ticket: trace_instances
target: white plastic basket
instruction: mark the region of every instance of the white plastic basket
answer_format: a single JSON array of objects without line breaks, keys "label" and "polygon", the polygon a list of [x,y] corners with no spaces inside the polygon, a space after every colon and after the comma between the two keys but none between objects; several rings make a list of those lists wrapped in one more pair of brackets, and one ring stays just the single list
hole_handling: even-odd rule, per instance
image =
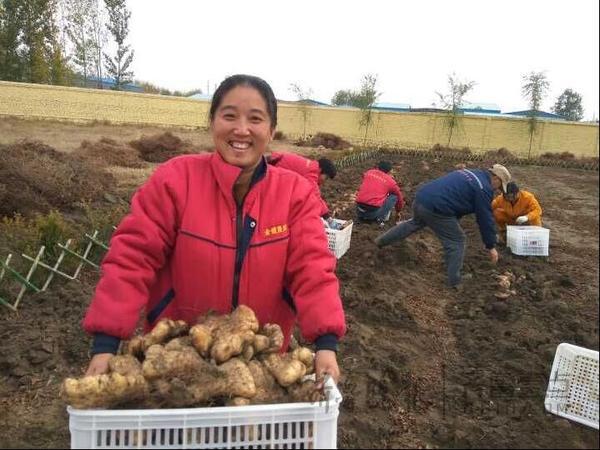
[{"label": "white plastic basket", "polygon": [[265,448],[337,448],[337,420],[342,396],[332,380],[328,380],[325,386],[326,401],[315,403],[298,403],[228,407],[139,410],[78,410],[68,406],[71,448],[144,448],[196,449]]},{"label": "white plastic basket", "polygon": [[346,253],[350,246],[353,223],[352,221],[346,221],[337,219],[333,219],[337,224],[341,225],[347,222],[351,222],[345,228],[338,230],[327,227],[325,228],[327,235],[329,248],[335,255],[339,259]]},{"label": "white plastic basket", "polygon": [[554,360],[545,399],[545,408],[549,412],[560,416],[597,429],[599,428],[599,352],[568,344],[563,343],[558,346]]},{"label": "white plastic basket", "polygon": [[549,234],[550,230],[546,228],[535,226],[507,226],[507,245],[514,254],[525,256],[549,256]]}]

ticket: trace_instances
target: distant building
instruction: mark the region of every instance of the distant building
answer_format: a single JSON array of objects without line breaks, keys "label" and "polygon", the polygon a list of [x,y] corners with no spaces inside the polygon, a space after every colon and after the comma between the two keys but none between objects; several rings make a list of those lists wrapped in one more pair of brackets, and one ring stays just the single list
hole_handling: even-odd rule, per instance
[{"label": "distant building", "polygon": [[412,108],[411,107],[410,112],[424,113],[445,113],[448,111],[447,110],[439,108],[431,107],[425,107],[423,108]]},{"label": "distant building", "polygon": [[470,114],[490,114],[492,115],[501,114],[501,110],[498,104],[490,103],[478,103],[464,102],[459,108],[463,113]]},{"label": "distant building", "polygon": [[291,103],[299,103],[308,105],[313,106],[331,106],[330,104],[322,102],[312,99],[307,99],[303,100],[298,100]]},{"label": "distant building", "polygon": [[411,105],[402,103],[380,102],[373,104],[372,109],[381,111],[402,112],[406,112],[411,111]]},{"label": "distant building", "polygon": [[534,115],[539,118],[543,119],[554,120],[559,120],[563,121],[565,120],[562,116],[552,113],[543,111],[525,110],[523,111],[518,111],[503,113],[504,115],[511,116],[515,117],[528,118]]},{"label": "distant building", "polygon": [[[110,78],[100,78],[93,76],[89,76],[83,86],[88,88],[107,89],[114,89],[116,85],[115,80]],[[143,93],[144,92],[142,87],[136,84],[132,83],[128,83],[121,86],[121,90],[124,91]]]}]

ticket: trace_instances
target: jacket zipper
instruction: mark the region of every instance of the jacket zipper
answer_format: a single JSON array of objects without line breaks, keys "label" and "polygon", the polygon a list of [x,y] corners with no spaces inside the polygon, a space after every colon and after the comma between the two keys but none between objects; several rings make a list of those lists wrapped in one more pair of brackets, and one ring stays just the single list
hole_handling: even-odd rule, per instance
[{"label": "jacket zipper", "polygon": [[232,297],[232,310],[234,310],[238,307],[239,299],[239,289],[240,277],[243,259],[242,258],[242,248],[241,244],[243,221],[243,206],[245,198],[244,198],[239,206],[236,205],[236,254],[234,270],[233,288]]}]

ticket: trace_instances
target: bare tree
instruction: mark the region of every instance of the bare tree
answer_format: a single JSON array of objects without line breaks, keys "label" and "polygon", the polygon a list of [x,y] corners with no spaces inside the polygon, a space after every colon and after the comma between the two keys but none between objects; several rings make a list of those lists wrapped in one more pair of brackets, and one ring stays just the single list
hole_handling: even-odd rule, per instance
[{"label": "bare tree", "polygon": [[72,45],[73,50],[72,61],[75,66],[83,77],[83,85],[87,86],[88,78],[93,69],[93,58],[96,52],[93,36],[92,22],[93,0],[65,0],[64,5],[66,16],[66,33]]},{"label": "bare tree", "polygon": [[447,147],[450,147],[451,142],[454,132],[460,128],[460,120],[463,114],[461,107],[462,108],[464,97],[477,84],[473,81],[467,81],[463,82],[459,80],[455,73],[448,75],[448,92],[444,94],[436,92],[440,100],[442,107],[447,111],[446,114],[445,124],[448,129],[448,136]]},{"label": "bare tree", "polygon": [[117,47],[116,54],[113,58],[105,54],[105,67],[109,75],[115,79],[115,89],[120,90],[122,86],[132,81],[133,77],[133,71],[129,70],[134,56],[134,51],[130,49],[130,46],[124,43],[129,33],[129,20],[131,16],[131,12],[126,8],[126,0],[104,0],[108,14],[109,19],[107,27],[113,38]]},{"label": "bare tree", "polygon": [[91,0],[92,6],[90,18],[91,33],[95,52],[92,58],[93,66],[97,80],[97,87],[100,88],[102,87],[104,48],[108,40],[107,30],[106,26],[107,20],[107,14],[105,8],[100,0]]},{"label": "bare tree", "polygon": [[310,106],[308,102],[312,98],[313,91],[311,88],[303,89],[299,84],[294,83],[290,84],[290,89],[296,96],[298,100],[300,111],[302,115],[303,121],[303,138],[306,139],[306,130],[307,124],[310,118],[311,112]]},{"label": "bare tree", "polygon": [[544,72],[532,72],[522,76],[523,82],[522,91],[522,95],[529,103],[529,133],[530,135],[528,157],[531,157],[531,153],[533,138],[538,126],[538,121],[537,117],[541,107],[541,104],[549,88],[549,83]]},{"label": "bare tree", "polygon": [[373,106],[381,95],[376,89],[378,74],[367,74],[363,76],[360,90],[357,94],[357,98],[355,100],[357,107],[361,109],[361,113],[360,126],[365,128],[364,142],[366,145],[369,128],[373,121],[373,117],[372,110]]}]

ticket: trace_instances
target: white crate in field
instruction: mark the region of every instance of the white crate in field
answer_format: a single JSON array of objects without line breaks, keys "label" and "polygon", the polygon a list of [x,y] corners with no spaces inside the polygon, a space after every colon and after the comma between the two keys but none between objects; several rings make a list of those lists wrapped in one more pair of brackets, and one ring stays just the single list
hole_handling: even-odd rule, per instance
[{"label": "white crate in field", "polygon": [[554,360],[545,399],[545,408],[549,412],[594,428],[599,429],[599,352],[568,344],[563,343],[558,346]]},{"label": "white crate in field", "polygon": [[346,253],[350,246],[353,223],[351,220],[347,221],[336,219],[332,219],[340,226],[348,222],[349,224],[342,229],[338,230],[327,227],[325,228],[327,235],[329,248],[335,255],[338,259]]},{"label": "white crate in field", "polygon": [[514,254],[525,256],[548,256],[549,252],[549,229],[537,226],[507,226],[507,245]]},{"label": "white crate in field", "polygon": [[257,449],[294,448],[337,448],[337,420],[342,399],[340,392],[330,379],[324,389],[328,400],[316,403],[297,403],[226,407],[176,409],[132,410],[79,410],[68,407],[71,448],[135,448],[208,449],[253,448]]}]

